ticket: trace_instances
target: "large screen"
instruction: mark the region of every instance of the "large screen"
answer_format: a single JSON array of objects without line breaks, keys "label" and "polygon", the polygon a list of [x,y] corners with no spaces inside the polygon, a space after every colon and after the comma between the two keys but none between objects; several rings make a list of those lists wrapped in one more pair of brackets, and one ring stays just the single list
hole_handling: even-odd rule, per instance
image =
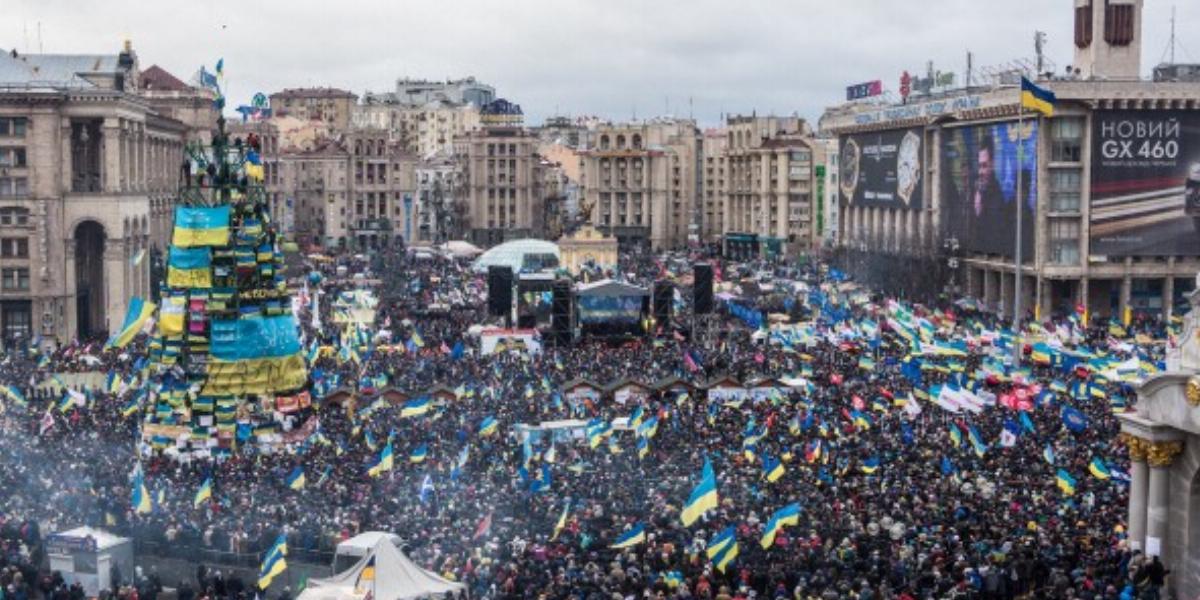
[{"label": "large screen", "polygon": [[842,136],[840,140],[840,157],[839,168],[841,177],[840,190],[842,199],[849,204],[873,207],[896,208],[921,208],[923,186],[922,175],[924,168],[921,129],[903,129]]},{"label": "large screen", "polygon": [[584,324],[616,323],[637,325],[640,321],[642,309],[643,298],[639,296],[580,296],[577,301],[579,321]]},{"label": "large screen", "polygon": [[995,123],[946,129],[942,134],[942,175],[943,221],[946,225],[948,235],[955,237],[964,251],[1009,256],[1014,255],[1018,172],[1021,172],[1022,262],[1032,262],[1034,245],[1034,219],[1037,197],[1037,149],[1038,123],[1034,119],[1024,122],[1019,135],[1016,122]]},{"label": "large screen", "polygon": [[1090,254],[1096,256],[1139,256],[1200,255],[1200,113],[1181,111],[1136,111],[1113,110],[1094,112],[1092,136],[1090,239]]}]

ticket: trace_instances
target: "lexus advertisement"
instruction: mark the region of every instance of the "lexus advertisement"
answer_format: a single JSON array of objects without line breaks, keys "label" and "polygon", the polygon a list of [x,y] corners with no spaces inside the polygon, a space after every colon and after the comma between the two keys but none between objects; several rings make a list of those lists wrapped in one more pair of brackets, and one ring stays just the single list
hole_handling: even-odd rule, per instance
[{"label": "lexus advertisement", "polygon": [[852,205],[888,208],[920,208],[922,203],[923,185],[923,159],[922,136],[920,128],[895,130],[849,135],[840,137],[841,156],[839,166],[841,178],[840,191],[843,201]]},{"label": "lexus advertisement", "polygon": [[964,251],[1013,257],[1015,248],[1015,226],[1017,217],[1018,179],[1020,184],[1022,231],[1022,262],[1032,262],[1035,236],[1034,219],[1037,197],[1037,150],[1038,124],[1036,120],[1027,120],[1020,129],[1016,122],[994,123],[945,129],[942,134],[942,182],[943,212],[948,236],[957,237]]},{"label": "lexus advertisement", "polygon": [[1134,111],[1111,110],[1095,112],[1093,118],[1091,160],[1090,255],[1108,257],[1141,256],[1200,255],[1200,113],[1180,111]]}]

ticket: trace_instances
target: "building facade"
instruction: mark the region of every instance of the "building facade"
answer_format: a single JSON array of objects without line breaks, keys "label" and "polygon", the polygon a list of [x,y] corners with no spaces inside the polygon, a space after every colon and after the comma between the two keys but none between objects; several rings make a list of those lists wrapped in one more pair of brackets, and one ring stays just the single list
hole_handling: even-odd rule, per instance
[{"label": "building facade", "polygon": [[421,158],[452,154],[456,137],[478,129],[480,125],[480,108],[473,103],[456,104],[445,101],[436,101],[417,106],[401,104],[386,104],[370,101],[356,107],[351,121],[355,128],[387,130],[391,141],[400,145],[402,150]]},{"label": "building facade", "polygon": [[436,81],[408,78],[397,78],[394,92],[374,93],[367,92],[364,96],[365,103],[416,106],[444,102],[457,105],[473,104],[476,108],[480,108],[496,100],[495,88],[478,81],[472,76],[456,80]]},{"label": "building facade", "polygon": [[462,238],[462,222],[465,216],[462,206],[457,201],[462,183],[462,173],[456,162],[449,157],[435,157],[420,162],[415,170],[416,190],[417,222],[416,236],[413,241],[419,243],[441,243]]},{"label": "building facade", "polygon": [[720,243],[725,232],[724,208],[727,171],[727,157],[728,137],[724,129],[709,129],[704,132],[702,149],[703,157],[703,172],[701,224],[701,241],[708,244]]},{"label": "building facade", "polygon": [[[1017,86],[999,85],[950,92],[923,102],[885,108],[847,105],[828,110],[822,120],[822,129],[839,137],[840,201],[839,241],[843,247],[902,255],[919,260],[932,256],[951,267],[949,284],[980,300],[984,307],[1011,317],[1016,294],[1015,257],[1020,252],[1022,316],[1046,316],[1084,310],[1095,318],[1127,319],[1139,314],[1168,315],[1194,285],[1194,275],[1200,268],[1200,237],[1196,230],[1200,201],[1200,82],[1152,82],[1129,77],[1129,45],[1140,43],[1141,1],[1076,3],[1077,64],[1067,78],[1044,78],[1037,83],[1055,92],[1058,100],[1052,118],[1021,110]],[[1108,49],[1087,50],[1103,38]],[[1015,241],[1020,222],[1021,246]]]},{"label": "building facade", "polygon": [[597,127],[593,135],[596,144],[579,152],[581,161],[580,185],[582,209],[590,211],[590,222],[604,233],[617,238],[623,248],[660,249],[678,248],[686,245],[694,223],[699,195],[698,172],[701,156],[700,132],[691,120],[661,119],[639,123],[607,124]]},{"label": "building facade", "polygon": [[334,88],[290,88],[271,94],[269,98],[273,115],[282,117],[290,116],[307,121],[318,121],[329,124],[334,130],[343,131],[349,128],[353,112],[357,102],[357,95],[345,90]]},{"label": "building facade", "polygon": [[163,257],[169,241],[173,200],[177,191],[185,141],[200,135],[181,121],[157,113],[142,92],[137,57],[128,43],[120,53],[97,55],[21,55],[11,51],[0,56],[0,339],[7,347],[41,339],[47,344],[102,337],[119,325],[132,296],[152,297],[151,264]]},{"label": "building facade", "polygon": [[481,247],[496,245],[506,240],[540,236],[539,226],[544,205],[535,171],[541,163],[535,152],[537,137],[524,128],[520,107],[503,100],[497,100],[482,108],[482,126],[480,130],[467,133],[456,138],[456,156],[463,164],[463,177],[460,192],[466,211],[466,232],[469,241]]},{"label": "building facade", "polygon": [[726,121],[724,154],[727,165],[726,183],[722,189],[722,231],[726,254],[734,256],[776,255],[785,252],[799,252],[812,250],[819,238],[816,221],[817,165],[824,163],[824,146],[816,143],[803,120],[796,117],[750,116],[734,116]]}]

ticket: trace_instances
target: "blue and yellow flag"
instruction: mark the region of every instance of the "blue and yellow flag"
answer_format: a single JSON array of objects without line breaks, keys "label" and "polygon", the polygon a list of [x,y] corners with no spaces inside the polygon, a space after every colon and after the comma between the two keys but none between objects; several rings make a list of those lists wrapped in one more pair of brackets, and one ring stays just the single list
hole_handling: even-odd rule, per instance
[{"label": "blue and yellow flag", "polygon": [[1065,495],[1070,496],[1075,494],[1077,483],[1075,479],[1067,472],[1063,469],[1057,469],[1056,478],[1056,483],[1059,488]]},{"label": "blue and yellow flag", "polygon": [[12,385],[6,385],[4,386],[0,386],[0,396],[7,397],[19,406],[24,407],[27,405],[27,401],[20,389]]},{"label": "blue and yellow flag", "polygon": [[1021,82],[1021,106],[1040,113],[1048,117],[1053,116],[1054,108],[1056,101],[1056,97],[1054,93],[1047,89],[1038,86],[1027,78],[1022,77]]},{"label": "blue and yellow flag", "polygon": [[427,458],[428,452],[427,445],[423,444],[412,451],[409,459],[411,463],[421,463]]},{"label": "blue and yellow flag", "polygon": [[1103,460],[1099,457],[1093,457],[1089,465],[1089,470],[1092,475],[1098,479],[1103,480],[1107,480],[1111,478],[1112,474],[1109,468]]},{"label": "blue and yellow flag", "polygon": [[618,537],[610,547],[614,549],[620,549],[635,546],[645,541],[645,531],[644,524],[640,522]]},{"label": "blue and yellow flag", "polygon": [[431,399],[427,397],[423,397],[408,401],[402,409],[400,417],[405,418],[418,416],[426,414],[432,407]]},{"label": "blue and yellow flag", "polygon": [[136,296],[131,299],[128,310],[122,325],[114,336],[107,341],[105,349],[118,348],[123,348],[133,339],[153,313],[156,306],[153,302],[144,302],[141,297]]},{"label": "blue and yellow flag", "polygon": [[799,504],[794,502],[776,511],[772,516],[764,529],[760,544],[763,549],[768,549],[774,544],[776,536],[783,527],[788,526],[795,526],[798,522],[798,517],[800,512],[800,508]]},{"label": "blue and yellow flag", "polygon": [[210,475],[201,485],[194,496],[193,505],[197,510],[206,501],[210,500],[212,496],[212,480]]},{"label": "blue and yellow flag", "polygon": [[380,455],[378,459],[368,470],[368,475],[372,477],[379,477],[384,473],[391,470],[394,466],[393,449],[391,441],[389,440]]},{"label": "blue and yellow flag", "polygon": [[763,465],[763,474],[768,482],[775,482],[783,476],[785,472],[785,468],[782,462],[778,459],[764,454]]},{"label": "blue and yellow flag", "polygon": [[716,508],[719,502],[715,474],[710,461],[706,456],[700,482],[693,490],[688,500],[681,511],[681,521],[686,526],[690,526],[703,514],[709,510]]},{"label": "blue and yellow flag", "polygon": [[169,249],[167,282],[169,286],[179,288],[194,288],[207,289],[212,287],[212,264],[211,249],[207,247],[184,248],[172,245]]},{"label": "blue and yellow flag", "polygon": [[563,510],[555,524],[553,533],[550,539],[551,541],[555,541],[565,526],[569,515],[570,507],[570,500],[568,499],[564,506]]},{"label": "blue and yellow flag", "polygon": [[860,468],[863,473],[868,474],[873,474],[878,470],[881,464],[881,461],[877,455],[863,460]]},{"label": "blue and yellow flag", "polygon": [[712,559],[726,547],[731,544],[736,542],[735,536],[736,532],[735,526],[730,525],[720,532],[707,544],[706,553],[708,558]]},{"label": "blue and yellow flag", "polygon": [[281,534],[266,553],[263,560],[258,578],[258,586],[260,590],[266,590],[271,584],[275,577],[283,573],[287,568],[286,559],[287,551],[286,534]]},{"label": "blue and yellow flag", "polygon": [[153,511],[151,496],[146,486],[143,472],[139,464],[135,469],[132,487],[131,504],[136,514],[149,514]]},{"label": "blue and yellow flag", "polygon": [[302,490],[306,484],[306,478],[302,466],[296,466],[288,476],[285,482],[288,488],[295,490]]},{"label": "blue and yellow flag", "polygon": [[478,432],[480,436],[486,437],[496,433],[498,426],[498,420],[491,416],[488,416],[482,421]]},{"label": "blue and yellow flag", "polygon": [[186,248],[201,246],[228,246],[230,235],[230,221],[231,209],[229,205],[212,207],[177,206],[175,210],[172,242],[175,246]]}]

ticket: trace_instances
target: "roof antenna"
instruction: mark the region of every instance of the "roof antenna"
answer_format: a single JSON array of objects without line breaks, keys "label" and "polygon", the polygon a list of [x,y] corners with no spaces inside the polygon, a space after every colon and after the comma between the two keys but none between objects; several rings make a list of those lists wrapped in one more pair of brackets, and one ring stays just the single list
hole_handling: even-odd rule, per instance
[{"label": "roof antenna", "polygon": [[39,54],[44,53],[43,43],[41,29],[41,23],[39,20],[37,23],[37,36],[39,47]]}]

